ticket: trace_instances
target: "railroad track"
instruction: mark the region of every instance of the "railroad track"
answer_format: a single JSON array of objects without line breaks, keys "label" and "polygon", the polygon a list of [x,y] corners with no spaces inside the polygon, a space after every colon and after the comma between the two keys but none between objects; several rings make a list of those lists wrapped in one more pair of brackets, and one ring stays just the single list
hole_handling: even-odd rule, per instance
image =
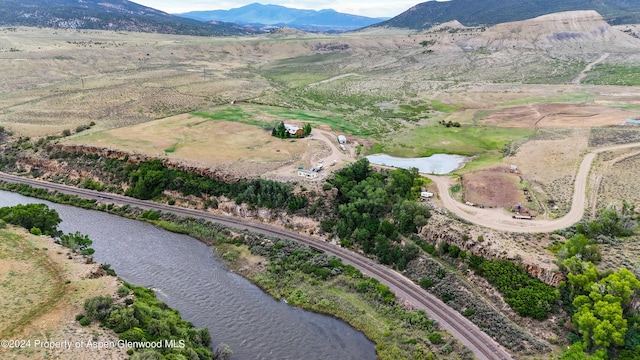
[{"label": "railroad track", "polygon": [[466,318],[404,276],[363,256],[332,244],[319,241],[304,235],[265,224],[248,221],[234,217],[208,213],[208,212],[156,203],[115,194],[106,193],[21,177],[0,172],[0,181],[19,183],[86,198],[112,202],[124,205],[136,206],[144,209],[175,213],[179,215],[201,218],[239,229],[244,229],[268,235],[292,239],[339,257],[342,261],[355,267],[367,275],[376,279],[387,286],[398,296],[412,303],[417,309],[425,311],[429,317],[437,321],[440,327],[448,331],[462,343],[470,349],[479,360],[512,360],[511,356],[491,338]]}]

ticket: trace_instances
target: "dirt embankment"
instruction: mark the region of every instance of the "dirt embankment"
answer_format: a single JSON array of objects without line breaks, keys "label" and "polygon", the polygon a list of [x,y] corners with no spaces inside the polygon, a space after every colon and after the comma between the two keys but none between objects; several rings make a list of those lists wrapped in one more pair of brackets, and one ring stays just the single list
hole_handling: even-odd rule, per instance
[{"label": "dirt embankment", "polygon": [[[88,155],[96,155],[123,160],[136,164],[141,162],[153,160],[158,158],[141,154],[134,154],[122,151],[111,149],[98,147],[79,145],[75,145],[53,144],[50,153],[62,152],[71,153],[78,153]],[[241,180],[247,178],[236,174],[224,172],[215,169],[190,165],[180,162],[167,159],[160,159],[163,164],[170,169],[174,169],[209,177],[216,180],[227,182]],[[53,173],[74,171],[71,169],[60,169],[59,162],[46,159],[29,156],[23,156],[20,161],[26,165],[53,172]]]},{"label": "dirt embankment", "polygon": [[549,237],[536,237],[524,234],[507,234],[460,223],[434,212],[428,225],[421,230],[420,237],[435,246],[441,242],[445,242],[482,257],[489,258],[507,259],[521,263],[529,274],[550,285],[557,286],[564,278],[557,268],[554,261],[555,256],[545,248],[551,243]]},{"label": "dirt embankment", "polygon": [[48,237],[31,235],[23,229],[11,227],[5,230],[0,230],[0,259],[0,279],[5,279],[0,290],[0,338],[25,340],[25,346],[21,348],[0,348],[0,358],[23,359],[121,359],[127,357],[125,349],[99,349],[83,346],[72,346],[66,349],[45,347],[44,342],[72,341],[73,343],[83,341],[118,341],[117,334],[102,328],[96,323],[83,327],[75,319],[76,315],[83,312],[84,299],[100,295],[115,295],[120,282],[117,277],[105,276],[100,264],[89,262],[81,255],[71,252]]}]

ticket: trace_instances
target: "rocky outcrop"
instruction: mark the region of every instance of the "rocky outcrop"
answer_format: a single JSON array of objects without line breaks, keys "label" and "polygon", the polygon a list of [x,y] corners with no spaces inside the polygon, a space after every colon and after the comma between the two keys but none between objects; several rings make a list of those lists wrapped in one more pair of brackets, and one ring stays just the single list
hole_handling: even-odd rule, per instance
[{"label": "rocky outcrop", "polygon": [[554,270],[539,264],[529,263],[519,258],[518,255],[513,255],[505,251],[500,252],[495,247],[491,246],[492,242],[488,240],[480,242],[450,227],[444,227],[433,222],[423,228],[419,234],[420,238],[435,246],[442,242],[445,242],[450,245],[454,245],[465,251],[469,251],[478,256],[489,259],[493,258],[517,261],[523,266],[530,275],[551,286],[556,286],[564,279],[564,275]]},{"label": "rocky outcrop", "polygon": [[547,48],[559,43],[571,42],[594,41],[606,42],[611,41],[621,41],[640,44],[638,40],[611,27],[600,14],[592,10],[573,11],[550,14],[522,21],[504,23],[493,26],[478,36],[460,41],[457,45],[466,50],[475,50],[483,48],[493,50],[509,48]]}]

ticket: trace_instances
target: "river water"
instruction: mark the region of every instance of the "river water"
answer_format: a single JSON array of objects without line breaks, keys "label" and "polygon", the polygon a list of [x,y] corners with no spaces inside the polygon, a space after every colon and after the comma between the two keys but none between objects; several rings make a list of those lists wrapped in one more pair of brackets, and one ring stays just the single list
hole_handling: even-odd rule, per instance
[{"label": "river water", "polygon": [[150,224],[101,212],[48,202],[0,190],[0,207],[31,203],[44,203],[57,210],[63,220],[59,227],[65,233],[79,231],[92,239],[96,262],[109,263],[120,277],[133,284],[153,288],[159,298],[173,308],[179,310],[183,318],[194,323],[195,327],[208,327],[211,333],[213,347],[221,342],[228,344],[234,351],[232,359],[375,359],[375,345],[360,332],[341,321],[328,316],[297,309],[274,299],[242,277],[227,270],[213,255],[212,249],[193,238],[160,229]]}]

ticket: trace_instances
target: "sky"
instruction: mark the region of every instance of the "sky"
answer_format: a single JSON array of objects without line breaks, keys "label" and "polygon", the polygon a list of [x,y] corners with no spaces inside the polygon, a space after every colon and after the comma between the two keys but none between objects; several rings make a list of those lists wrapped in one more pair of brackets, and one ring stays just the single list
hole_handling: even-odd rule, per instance
[{"label": "sky", "polygon": [[191,11],[214,10],[226,10],[239,7],[253,3],[269,4],[285,6],[290,8],[320,10],[323,9],[333,9],[339,12],[344,13],[372,17],[393,17],[407,10],[413,6],[426,0],[400,0],[396,1],[380,0],[266,0],[180,0],[133,0],[133,2],[169,13],[182,13]]}]

